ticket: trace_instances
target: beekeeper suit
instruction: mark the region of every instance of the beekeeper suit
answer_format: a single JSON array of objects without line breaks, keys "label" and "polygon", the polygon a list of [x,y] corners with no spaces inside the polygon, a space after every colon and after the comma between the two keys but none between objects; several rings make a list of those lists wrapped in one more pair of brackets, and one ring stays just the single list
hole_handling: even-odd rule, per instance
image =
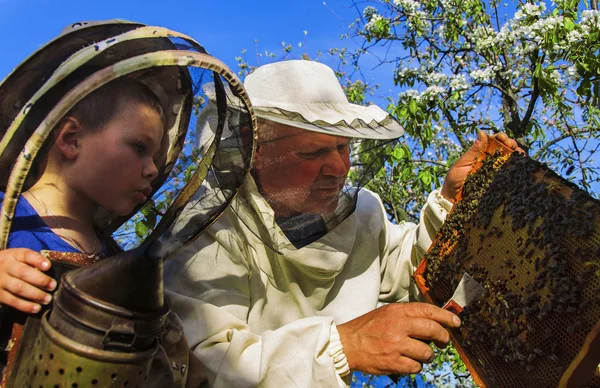
[{"label": "beekeeper suit", "polygon": [[[405,222],[396,225],[389,221],[380,198],[374,193],[361,187],[383,166],[381,157],[403,133],[402,127],[379,107],[350,105],[332,69],[322,64],[310,61],[286,61],[261,66],[246,78],[245,85],[259,121],[258,142],[252,173],[245,181],[239,194],[225,213],[201,236],[165,265],[165,285],[170,306],[182,318],[185,333],[192,349],[205,365],[211,385],[217,387],[344,387],[349,384],[351,369],[372,373],[417,373],[423,362],[431,362],[433,354],[426,342],[434,341],[441,346],[448,342],[448,334],[442,327],[457,327],[461,322],[451,313],[423,303],[396,304],[391,302],[410,302],[417,292],[410,278],[450,210],[456,187],[445,187],[444,196],[439,189],[429,195],[418,225]],[[447,185],[459,186],[454,178],[446,180]]]}]

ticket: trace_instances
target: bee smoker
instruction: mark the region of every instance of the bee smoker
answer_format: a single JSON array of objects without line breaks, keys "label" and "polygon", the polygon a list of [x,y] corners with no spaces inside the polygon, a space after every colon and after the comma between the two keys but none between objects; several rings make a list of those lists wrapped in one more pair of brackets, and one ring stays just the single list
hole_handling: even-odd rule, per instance
[{"label": "bee smoker", "polygon": [[13,369],[9,371],[8,387],[36,387],[40,386],[69,387],[138,387],[145,386],[149,376],[153,358],[159,347],[157,339],[169,310],[164,302],[162,284],[162,260],[145,256],[143,248],[139,248],[104,260],[87,267],[65,273],[55,296],[52,309],[46,312],[39,320],[29,319],[23,333],[24,340],[19,349]]}]

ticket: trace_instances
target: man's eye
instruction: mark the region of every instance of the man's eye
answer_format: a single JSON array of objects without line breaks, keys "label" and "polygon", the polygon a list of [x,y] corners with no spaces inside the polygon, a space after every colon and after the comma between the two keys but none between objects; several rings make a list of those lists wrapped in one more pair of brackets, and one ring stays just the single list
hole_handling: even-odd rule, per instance
[{"label": "man's eye", "polygon": [[349,144],[342,144],[338,145],[337,150],[338,148],[338,152],[342,152],[349,151]]},{"label": "man's eye", "polygon": [[314,152],[300,152],[297,154],[301,157],[305,159],[314,159],[318,157],[324,153],[321,151],[316,151]]}]

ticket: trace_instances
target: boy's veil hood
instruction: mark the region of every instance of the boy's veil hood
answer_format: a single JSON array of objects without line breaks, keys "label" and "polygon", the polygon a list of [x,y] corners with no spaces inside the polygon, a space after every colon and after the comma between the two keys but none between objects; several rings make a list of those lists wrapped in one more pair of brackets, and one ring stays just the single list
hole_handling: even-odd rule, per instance
[{"label": "boy's veil hood", "polygon": [[[9,355],[2,386],[37,386],[51,382],[66,386],[88,385],[107,386],[183,386],[190,363],[188,348],[159,364],[161,341],[169,341],[165,324],[170,309],[164,300],[162,284],[162,261],[172,256],[213,223],[233,199],[250,168],[255,145],[256,120],[244,87],[233,72],[190,37],[168,29],[119,20],[73,24],[19,65],[0,85],[0,171],[11,173],[0,176],[0,188],[5,191],[0,218],[0,249],[6,248],[16,206],[21,194],[37,177],[28,178],[40,150],[62,118],[83,98],[100,87],[120,77],[134,78],[148,86],[158,98],[165,114],[168,145],[164,151],[164,163],[153,183],[153,190],[148,200],[126,217],[98,214],[95,221],[102,230],[112,235],[126,252],[73,271],[74,261],[65,256],[51,256],[53,276],[61,283],[53,298],[52,309],[36,315],[11,320],[14,315],[0,315],[4,327],[12,327]],[[203,120],[211,121],[210,131],[204,131]],[[191,217],[182,214],[184,207],[192,213]],[[27,323],[17,330],[21,320]],[[204,181],[209,175],[211,184]]]},{"label": "boy's veil hood", "polygon": [[[36,180],[30,172],[40,149],[60,119],[82,98],[99,87],[119,77],[131,77],[145,84],[154,92],[161,104],[166,117],[167,146],[163,153],[164,161],[158,176],[153,182],[153,191],[148,203],[138,206],[130,216],[116,217],[100,210],[95,221],[105,232],[112,233],[131,219],[141,209],[145,211],[134,222],[149,216],[157,222],[147,222],[146,234],[155,231],[153,240],[167,230],[178,210],[173,208],[175,204],[180,207],[199,189],[204,178],[224,154],[228,155],[228,164],[215,167],[221,171],[235,171],[236,178],[228,175],[216,192],[207,193],[219,198],[217,207],[212,199],[209,209],[203,209],[202,220],[196,220],[190,229],[202,230],[211,224],[235,194],[249,168],[254,148],[255,118],[250,106],[250,101],[240,81],[223,63],[208,54],[202,46],[186,35],[161,27],[154,27],[122,20],[75,23],[64,29],[58,37],[42,47],[14,69],[0,85],[0,189],[7,193],[3,206],[0,224],[0,245],[4,246],[12,213],[19,194]],[[206,136],[196,133],[197,121],[207,119],[201,113],[207,101],[216,97],[219,109],[214,111],[219,128]],[[219,131],[228,133],[228,143],[220,143]],[[209,82],[214,90],[209,98],[203,90]],[[195,181],[195,188],[182,189],[186,183]],[[124,241],[124,248],[129,249],[132,241]],[[188,241],[191,236],[180,236],[180,240]],[[207,203],[195,203],[196,208],[201,208]],[[202,138],[203,144],[198,145],[196,137]],[[185,191],[186,201],[179,195]],[[168,221],[161,216],[168,213]],[[131,240],[143,241],[143,237]]]}]

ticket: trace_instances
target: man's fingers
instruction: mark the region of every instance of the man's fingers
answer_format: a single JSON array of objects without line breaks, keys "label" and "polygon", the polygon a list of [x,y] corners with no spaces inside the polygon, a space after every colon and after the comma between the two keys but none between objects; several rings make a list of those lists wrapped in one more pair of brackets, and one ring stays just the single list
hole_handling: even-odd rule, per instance
[{"label": "man's fingers", "polygon": [[390,305],[399,310],[402,310],[402,314],[408,317],[429,319],[437,322],[443,326],[451,328],[459,327],[461,323],[459,317],[450,312],[432,304],[416,302],[403,304],[399,303]]},{"label": "man's fingers", "polygon": [[409,337],[425,341],[428,343],[433,342],[439,347],[445,347],[450,340],[448,331],[437,322],[426,318],[415,318],[411,320],[406,328],[406,332]]},{"label": "man's fingers", "polygon": [[422,364],[415,360],[408,357],[400,357],[396,365],[397,373],[402,374],[415,374],[421,372],[422,368]]},{"label": "man's fingers", "polygon": [[459,160],[462,159],[469,161],[469,163],[477,157],[487,142],[488,140],[488,136],[485,132],[480,130],[477,134],[477,138],[471,146],[463,155]]},{"label": "man's fingers", "polygon": [[452,167],[458,167],[471,166],[485,146],[488,140],[488,136],[485,132],[480,130],[477,134],[477,139],[461,157],[456,161]]},{"label": "man's fingers", "polygon": [[518,147],[518,143],[513,139],[509,137],[504,133],[499,133],[492,136],[492,137],[501,143],[505,146],[511,149],[516,150]]},{"label": "man's fingers", "polygon": [[513,139],[508,137],[505,133],[500,133],[498,134],[492,136],[492,137],[499,141],[505,146],[519,153],[524,154],[525,154],[525,151],[521,148],[519,146],[516,140]]},{"label": "man's fingers", "polygon": [[434,353],[430,346],[424,342],[416,339],[408,338],[404,342],[404,349],[402,352],[402,356],[408,357],[421,363],[431,363],[434,357]]},{"label": "man's fingers", "polygon": [[41,304],[34,303],[18,298],[6,291],[0,290],[0,300],[3,305],[9,306],[25,313],[34,313],[32,314],[38,313],[41,309]]},{"label": "man's fingers", "polygon": [[53,291],[57,287],[57,282],[52,278],[46,275],[34,268],[28,265],[23,263],[16,262],[7,269],[7,273],[11,276],[15,278],[30,284],[36,287],[44,289],[49,291]]}]

